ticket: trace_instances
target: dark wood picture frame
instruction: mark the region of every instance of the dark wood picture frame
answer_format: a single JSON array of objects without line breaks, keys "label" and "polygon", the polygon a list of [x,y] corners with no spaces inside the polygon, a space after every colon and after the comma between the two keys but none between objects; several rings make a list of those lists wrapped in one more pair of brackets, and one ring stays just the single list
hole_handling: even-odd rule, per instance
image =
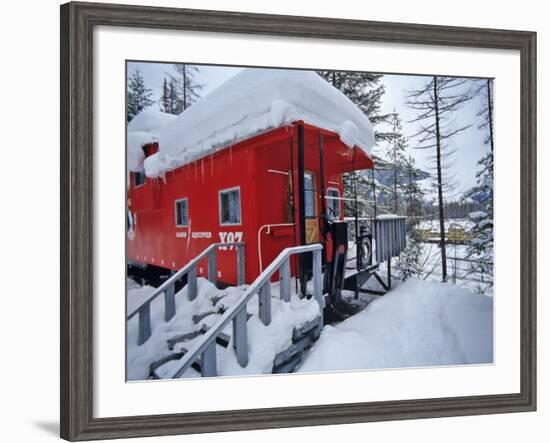
[{"label": "dark wood picture frame", "polygon": [[[180,434],[349,423],[420,418],[532,411],[536,409],[536,34],[532,32],[375,22],[351,20],[117,5],[112,4],[70,3],[61,6],[61,276],[61,437],[71,441],[82,440]],[[266,35],[424,44],[480,48],[510,49],[519,51],[521,60],[521,233],[520,301],[521,309],[521,388],[520,393],[478,396],[261,409],[144,416],[93,418],[93,267],[93,227],[94,222],[92,161],[94,156],[92,140],[93,97],[92,80],[93,28],[100,25],[107,26],[260,34]]]}]

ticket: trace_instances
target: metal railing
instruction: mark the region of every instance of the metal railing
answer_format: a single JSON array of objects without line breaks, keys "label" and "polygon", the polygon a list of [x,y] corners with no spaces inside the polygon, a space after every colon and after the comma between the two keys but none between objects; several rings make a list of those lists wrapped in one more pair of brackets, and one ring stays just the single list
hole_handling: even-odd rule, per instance
[{"label": "metal railing", "polygon": [[197,283],[197,266],[200,261],[206,258],[208,261],[208,280],[215,284],[217,280],[217,251],[219,247],[236,246],[237,254],[237,284],[242,286],[245,282],[245,265],[244,242],[236,242],[232,243],[216,243],[212,244],[173,275],[150,295],[149,298],[127,316],[127,321],[131,320],[134,316],[139,315],[138,338],[138,345],[142,344],[148,340],[152,333],[151,326],[151,312],[150,305],[160,294],[164,293],[164,319],[167,323],[176,314],[175,293],[175,284],[187,274],[187,294],[190,301],[194,300],[198,294]]},{"label": "metal railing", "polygon": [[399,255],[406,246],[406,217],[400,216],[378,216],[374,221],[373,237],[375,241],[375,254],[377,263],[381,263]]},{"label": "metal railing", "polygon": [[313,252],[313,294],[318,303],[321,315],[324,307],[324,300],[322,292],[322,279],[321,244],[311,244],[302,246],[290,247],[283,250],[275,259],[256,279],[247,289],[243,295],[222,315],[218,322],[207,331],[182,358],[176,368],[165,378],[179,378],[196,360],[201,359],[201,376],[217,376],[216,340],[229,323],[233,321],[233,347],[240,367],[247,367],[248,361],[247,304],[256,293],[259,298],[259,318],[266,327],[271,321],[271,278],[278,270],[280,283],[280,298],[286,302],[290,302],[291,295],[290,256],[297,254]]}]

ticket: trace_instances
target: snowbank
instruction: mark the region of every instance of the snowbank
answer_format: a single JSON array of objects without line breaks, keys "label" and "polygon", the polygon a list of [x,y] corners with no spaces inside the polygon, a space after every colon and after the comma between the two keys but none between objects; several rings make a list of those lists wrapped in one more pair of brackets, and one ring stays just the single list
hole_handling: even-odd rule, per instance
[{"label": "snowbank", "polygon": [[309,372],[412,367],[480,363],[493,363],[493,298],[471,293],[460,287],[421,280],[409,279],[384,296],[372,302],[365,310],[334,327],[325,325],[319,340],[307,355],[298,372]]},{"label": "snowbank", "polygon": [[142,147],[148,144],[153,143],[158,141],[158,136],[163,128],[175,120],[176,116],[171,114],[164,113],[158,110],[151,108],[147,108],[129,122],[127,130],[127,162],[128,170],[136,172],[143,170],[143,163],[145,156]]},{"label": "snowbank", "polygon": [[369,154],[374,142],[374,132],[366,115],[342,93],[312,71],[284,70],[250,68],[242,71],[178,116],[176,120],[161,132],[159,138],[159,153],[147,158],[144,163],[146,174],[151,177],[162,175],[165,171],[170,170],[210,153],[241,141],[268,130],[284,126],[298,120],[338,133],[343,143],[350,147],[357,146]]}]

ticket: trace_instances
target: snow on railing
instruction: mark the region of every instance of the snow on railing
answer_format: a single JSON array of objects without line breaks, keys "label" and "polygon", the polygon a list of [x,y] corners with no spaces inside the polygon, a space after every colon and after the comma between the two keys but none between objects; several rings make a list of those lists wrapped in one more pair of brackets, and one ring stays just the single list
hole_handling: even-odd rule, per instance
[{"label": "snow on railing", "polygon": [[313,252],[313,295],[319,304],[321,315],[324,307],[324,300],[322,292],[322,279],[321,244],[306,245],[286,248],[274,260],[256,279],[247,289],[243,295],[223,314],[217,323],[208,330],[182,358],[179,363],[166,378],[178,378],[196,361],[200,358],[202,376],[217,376],[216,340],[229,323],[233,321],[233,333],[232,337],[233,345],[238,362],[241,367],[247,367],[248,361],[247,304],[256,293],[259,298],[259,317],[263,324],[267,326],[271,323],[271,278],[278,270],[280,277],[280,298],[286,302],[290,302],[290,257],[297,254]]},{"label": "snow on railing", "polygon": [[244,242],[234,242],[232,243],[216,243],[212,244],[173,275],[153,292],[149,298],[137,308],[127,316],[127,321],[131,320],[134,316],[139,315],[139,324],[138,345],[143,344],[151,335],[151,321],[150,304],[162,293],[164,293],[164,300],[165,314],[164,318],[166,322],[173,318],[176,312],[175,295],[175,284],[187,274],[188,299],[191,301],[195,299],[197,295],[197,265],[203,259],[208,258],[208,280],[215,284],[217,277],[217,267],[216,252],[218,248],[230,246],[236,246],[237,252],[237,284],[242,286],[245,282],[245,265]]}]

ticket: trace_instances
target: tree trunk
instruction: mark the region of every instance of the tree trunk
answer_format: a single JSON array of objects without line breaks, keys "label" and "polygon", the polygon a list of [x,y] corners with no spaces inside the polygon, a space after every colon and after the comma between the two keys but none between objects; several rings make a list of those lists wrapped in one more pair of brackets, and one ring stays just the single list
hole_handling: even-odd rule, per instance
[{"label": "tree trunk", "polygon": [[447,259],[446,254],[445,221],[442,180],[442,159],[440,133],[439,110],[437,82],[437,77],[434,77],[434,98],[435,108],[436,130],[436,151],[437,169],[438,191],[439,218],[440,230],[440,242],[442,271],[442,281],[447,282]]},{"label": "tree trunk", "polygon": [[407,215],[411,216],[412,214],[412,205],[413,207],[412,200],[412,191],[413,193],[412,186],[412,168],[410,168],[409,171],[409,198],[407,211]]},{"label": "tree trunk", "polygon": [[186,110],[187,108],[187,84],[186,67],[187,66],[183,65],[182,74],[183,72],[183,110]]},{"label": "tree trunk", "polygon": [[493,113],[491,95],[491,81],[489,78],[487,81],[487,92],[488,108],[488,112],[490,139],[490,144],[491,154],[493,151],[493,117],[492,115]]},{"label": "tree trunk", "polygon": [[394,162],[394,212],[397,216],[398,210],[398,204],[397,185],[397,168]]}]

